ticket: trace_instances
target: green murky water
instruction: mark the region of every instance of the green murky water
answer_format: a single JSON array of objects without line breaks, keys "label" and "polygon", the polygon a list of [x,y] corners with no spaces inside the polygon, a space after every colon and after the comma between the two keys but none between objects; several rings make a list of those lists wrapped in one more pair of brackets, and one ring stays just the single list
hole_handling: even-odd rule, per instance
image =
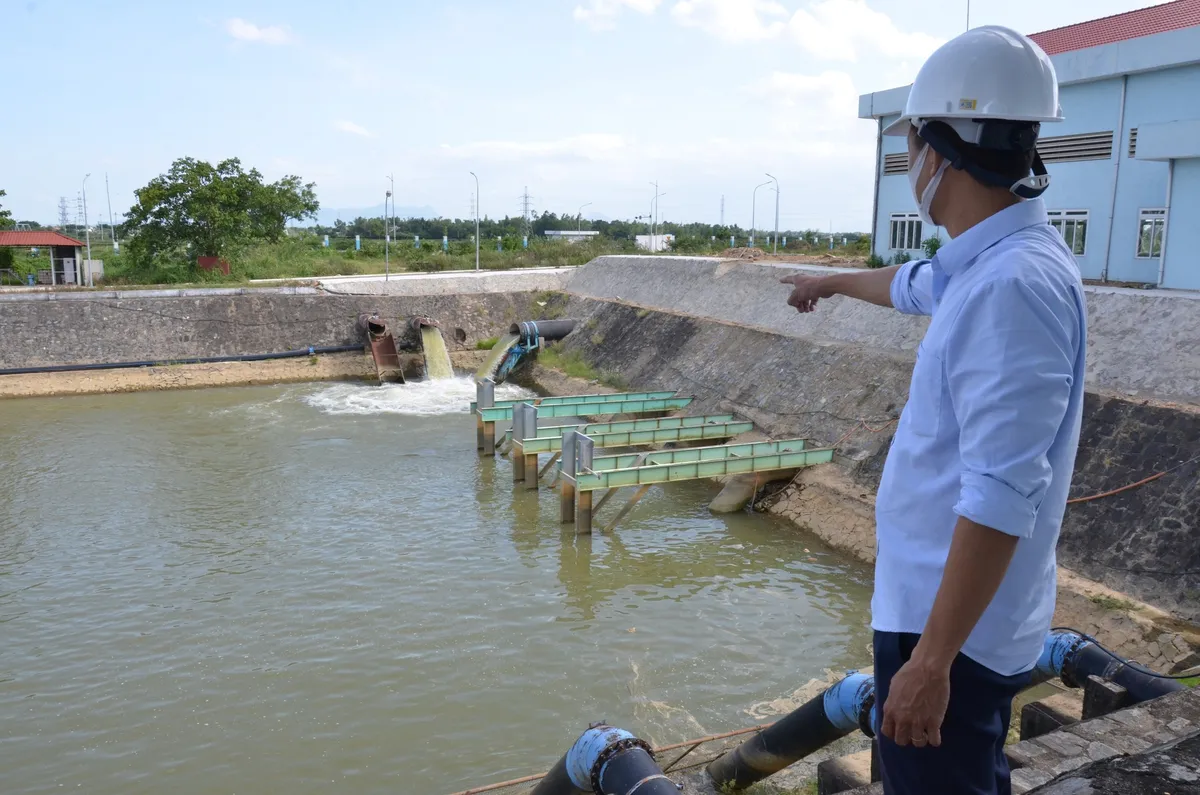
[{"label": "green murky water", "polygon": [[480,461],[466,404],[474,392],[469,380],[377,387],[339,384],[0,402],[0,774],[3,793],[87,792],[102,795],[141,793],[441,793],[546,768],[589,721],[605,718],[663,743],[753,723],[748,707],[787,695],[814,676],[865,663],[869,571],[819,547],[814,539],[761,516],[713,517],[704,509],[713,489],[700,483],[653,490],[612,537],[577,538],[558,525],[555,494],[513,492],[508,462]]},{"label": "green murky water", "polygon": [[421,331],[422,345],[426,372],[429,379],[440,380],[453,378],[454,374],[451,362],[440,329],[430,326],[422,326]]}]

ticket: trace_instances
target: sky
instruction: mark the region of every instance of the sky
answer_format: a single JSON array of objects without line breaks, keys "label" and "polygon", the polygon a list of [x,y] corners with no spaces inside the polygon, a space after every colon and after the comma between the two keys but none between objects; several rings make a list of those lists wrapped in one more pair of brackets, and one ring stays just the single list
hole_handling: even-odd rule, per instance
[{"label": "sky", "polygon": [[[526,187],[534,210],[602,218],[628,218],[649,213],[658,182],[660,219],[676,222],[720,222],[743,225],[772,226],[776,199],[768,186],[753,193],[769,172],[779,179],[780,228],[868,229],[874,172],[875,124],[857,117],[858,95],[910,83],[928,53],[967,27],[967,0],[290,0],[0,0],[5,42],[0,55],[9,107],[0,124],[0,201],[20,219],[57,222],[59,197],[67,196],[72,220],[85,175],[90,220],[107,219],[106,174],[116,222],[134,201],[133,192],[185,155],[212,161],[236,156],[272,181],[290,173],[315,183],[324,221],[381,205],[393,174],[397,209],[470,218],[477,173],[483,216],[519,215]],[[972,0],[970,25],[1001,24],[1029,33],[1155,4],[1128,0]]]}]

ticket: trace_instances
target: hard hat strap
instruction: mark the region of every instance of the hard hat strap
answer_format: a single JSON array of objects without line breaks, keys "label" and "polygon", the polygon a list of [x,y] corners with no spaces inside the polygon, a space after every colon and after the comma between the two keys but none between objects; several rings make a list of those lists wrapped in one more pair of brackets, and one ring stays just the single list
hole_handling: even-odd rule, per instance
[{"label": "hard hat strap", "polygon": [[960,148],[959,144],[943,131],[951,129],[943,125],[926,123],[919,125],[918,136],[949,162],[951,167],[966,172],[981,183],[989,186],[1005,188],[1020,198],[1026,199],[1038,198],[1048,187],[1051,180],[1035,146],[1032,168],[1032,174],[1014,183],[1011,178],[984,168],[969,158]]}]

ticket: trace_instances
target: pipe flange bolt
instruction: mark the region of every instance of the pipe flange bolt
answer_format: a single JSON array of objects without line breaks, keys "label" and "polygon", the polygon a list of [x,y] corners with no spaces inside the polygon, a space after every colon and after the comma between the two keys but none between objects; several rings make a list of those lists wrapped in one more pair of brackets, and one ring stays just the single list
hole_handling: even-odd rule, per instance
[{"label": "pipe flange bolt", "polygon": [[634,737],[617,741],[607,747],[598,756],[592,769],[590,779],[593,792],[597,795],[603,795],[600,777],[604,767],[607,762],[622,752],[635,748],[641,748],[652,756],[653,750],[649,743],[641,739]]}]

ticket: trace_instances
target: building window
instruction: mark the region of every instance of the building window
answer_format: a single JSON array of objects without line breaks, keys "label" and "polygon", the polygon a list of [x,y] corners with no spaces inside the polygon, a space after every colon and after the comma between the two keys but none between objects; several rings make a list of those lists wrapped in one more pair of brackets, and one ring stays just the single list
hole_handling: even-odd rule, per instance
[{"label": "building window", "polygon": [[1165,231],[1166,215],[1165,209],[1144,209],[1140,211],[1137,258],[1156,258],[1160,256],[1162,243]]},{"label": "building window", "polygon": [[922,223],[918,214],[914,213],[907,214],[892,214],[890,220],[890,250],[917,250],[921,248]]},{"label": "building window", "polygon": [[1086,250],[1086,239],[1089,213],[1085,210],[1056,210],[1048,212],[1050,223],[1062,236],[1067,245],[1075,255],[1080,256],[1084,255]]}]

